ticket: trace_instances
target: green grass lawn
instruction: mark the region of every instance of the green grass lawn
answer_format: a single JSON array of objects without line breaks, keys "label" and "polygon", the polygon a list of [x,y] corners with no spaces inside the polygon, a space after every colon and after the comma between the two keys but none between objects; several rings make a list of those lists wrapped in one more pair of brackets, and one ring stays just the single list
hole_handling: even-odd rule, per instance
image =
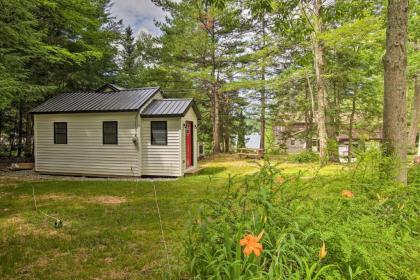
[{"label": "green grass lawn", "polygon": [[[228,156],[202,163],[204,169],[198,174],[176,180],[131,182],[127,181],[32,181],[0,177],[0,279],[161,279],[166,268],[166,255],[161,236],[159,219],[154,195],[155,184],[170,261],[172,267],[183,267],[180,258],[183,233],[190,211],[199,204],[202,199],[209,198],[223,191],[229,174],[240,177],[257,171],[257,165],[250,161],[238,160]],[[286,173],[295,173],[301,170],[307,170],[308,176],[317,170],[316,164],[289,164],[283,163],[278,166]],[[64,221],[64,228],[54,229],[54,221],[35,211],[32,196],[32,186],[34,185],[39,209]],[[337,173],[343,168],[338,165],[331,165],[320,171],[325,175]]]}]

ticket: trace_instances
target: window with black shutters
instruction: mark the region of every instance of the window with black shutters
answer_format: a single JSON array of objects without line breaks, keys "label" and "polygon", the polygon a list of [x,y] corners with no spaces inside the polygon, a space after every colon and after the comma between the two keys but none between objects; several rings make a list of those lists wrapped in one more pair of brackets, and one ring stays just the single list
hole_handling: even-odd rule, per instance
[{"label": "window with black shutters", "polygon": [[154,145],[167,145],[167,122],[165,121],[152,121],[151,124],[151,144]]},{"label": "window with black shutters", "polygon": [[65,122],[54,122],[54,144],[67,144],[67,123]]},{"label": "window with black shutters", "polygon": [[103,124],[103,144],[118,144],[118,125],[117,121],[104,121]]}]

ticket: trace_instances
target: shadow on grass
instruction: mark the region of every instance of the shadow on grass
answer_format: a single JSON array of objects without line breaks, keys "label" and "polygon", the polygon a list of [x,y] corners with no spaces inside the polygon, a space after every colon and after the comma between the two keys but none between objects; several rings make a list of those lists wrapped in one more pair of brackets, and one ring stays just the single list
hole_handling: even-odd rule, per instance
[{"label": "shadow on grass", "polygon": [[197,173],[197,175],[214,175],[222,172],[226,170],[228,168],[224,167],[205,167],[205,168]]}]

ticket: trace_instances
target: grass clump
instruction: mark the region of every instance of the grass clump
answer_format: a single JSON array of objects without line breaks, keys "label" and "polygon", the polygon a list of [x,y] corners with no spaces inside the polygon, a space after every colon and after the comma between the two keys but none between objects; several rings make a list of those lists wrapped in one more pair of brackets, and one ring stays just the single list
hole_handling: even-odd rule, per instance
[{"label": "grass clump", "polygon": [[[380,175],[379,164],[373,161],[374,155],[370,155],[356,165],[334,176],[323,176],[317,175],[307,178],[304,172],[286,176],[282,170],[268,161],[261,165],[259,172],[247,177],[244,181],[229,177],[225,193],[217,199],[206,200],[195,214],[190,224],[184,246],[185,253],[191,274],[198,279],[416,279],[419,275],[417,264],[420,248],[418,237],[418,184],[411,183],[408,187],[401,188]],[[264,246],[261,255],[245,254],[239,241],[249,234],[256,236],[263,232],[260,242]],[[321,250],[325,243],[325,251]]]}]

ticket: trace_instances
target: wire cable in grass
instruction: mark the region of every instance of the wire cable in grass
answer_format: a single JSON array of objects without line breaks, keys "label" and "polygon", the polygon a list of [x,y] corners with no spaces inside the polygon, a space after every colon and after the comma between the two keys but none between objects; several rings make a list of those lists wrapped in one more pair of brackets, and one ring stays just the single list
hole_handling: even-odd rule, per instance
[{"label": "wire cable in grass", "polygon": [[32,185],[32,193],[34,204],[35,210],[40,213],[49,218],[54,220],[55,222],[54,224],[55,228],[61,228],[63,225],[63,221],[60,219],[56,217],[54,217],[38,209],[37,202],[35,194],[35,187],[36,186]]},{"label": "wire cable in grass", "polygon": [[160,210],[157,197],[156,185],[153,182],[154,193],[155,201],[158,214],[160,226],[161,233],[161,237],[164,245],[164,249],[166,254],[168,269],[169,271],[170,266],[169,255],[165,238],[164,234],[163,225],[161,217]]}]

